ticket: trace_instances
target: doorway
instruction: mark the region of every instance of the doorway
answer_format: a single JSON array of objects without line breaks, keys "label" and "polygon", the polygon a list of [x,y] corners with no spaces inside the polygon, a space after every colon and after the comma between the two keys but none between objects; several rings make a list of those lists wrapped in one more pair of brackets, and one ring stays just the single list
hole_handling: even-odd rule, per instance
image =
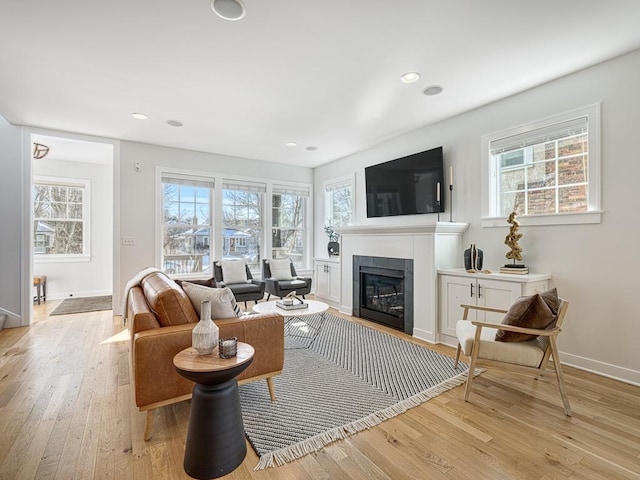
[{"label": "doorway", "polygon": [[[31,231],[30,253],[32,268],[32,276],[46,276],[46,301],[69,298],[105,296],[113,294],[114,276],[114,145],[111,141],[101,142],[71,135],[30,133],[30,146],[32,155],[31,182],[32,201],[31,208]],[[32,294],[38,293],[34,287]]]}]

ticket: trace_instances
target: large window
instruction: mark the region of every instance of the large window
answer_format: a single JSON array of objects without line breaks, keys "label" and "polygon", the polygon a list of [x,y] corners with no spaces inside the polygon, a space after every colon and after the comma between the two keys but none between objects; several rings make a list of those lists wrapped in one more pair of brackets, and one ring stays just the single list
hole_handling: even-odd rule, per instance
[{"label": "large window", "polygon": [[212,234],[211,209],[213,186],[213,181],[209,179],[180,175],[162,175],[162,269],[169,274],[179,274],[183,275],[207,273],[212,272],[211,261],[211,242]]},{"label": "large window", "polygon": [[223,184],[222,199],[223,233],[223,259],[238,258],[244,259],[252,271],[260,272],[261,248],[263,233],[263,201],[266,185],[258,183],[245,182],[225,180]]},{"label": "large window", "polygon": [[326,224],[334,226],[344,226],[352,224],[354,212],[353,206],[354,178],[353,174],[333,180],[324,183],[324,197]]},{"label": "large window", "polygon": [[[520,216],[533,216],[546,217],[564,214],[586,214],[599,211],[599,135],[598,108],[593,106],[546,120],[488,136],[483,139],[488,169],[488,187],[485,191],[489,197],[485,200],[488,207],[485,217],[505,217],[514,211]],[[583,218],[574,223],[593,220]],[[558,223],[551,221],[543,223]]]},{"label": "large window", "polygon": [[291,258],[296,267],[305,267],[307,235],[307,213],[309,194],[309,189],[285,186],[278,186],[274,185],[272,195],[272,258]]},{"label": "large window", "polygon": [[89,255],[88,226],[89,181],[73,179],[47,179],[43,177],[34,181],[33,190],[34,254],[43,258],[47,256],[64,256],[68,257]]}]

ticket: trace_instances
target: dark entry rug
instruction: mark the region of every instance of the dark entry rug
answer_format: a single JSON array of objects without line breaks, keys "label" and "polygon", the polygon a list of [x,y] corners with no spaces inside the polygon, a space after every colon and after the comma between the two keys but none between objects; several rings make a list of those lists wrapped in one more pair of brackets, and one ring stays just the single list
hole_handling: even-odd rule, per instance
[{"label": "dark entry rug", "polygon": [[331,443],[363,430],[374,426],[465,382],[468,365],[462,362],[454,369],[454,359],[408,341],[348,321],[330,314],[287,319],[285,330],[285,364],[282,374],[274,378],[276,401],[271,403],[265,382],[254,382],[240,386],[240,395],[246,436],[261,459],[256,469],[283,464],[319,450]]},{"label": "dark entry rug", "polygon": [[112,310],[112,295],[107,296],[103,296],[79,298],[69,298],[64,300],[50,315],[60,315],[91,312],[95,311]]}]

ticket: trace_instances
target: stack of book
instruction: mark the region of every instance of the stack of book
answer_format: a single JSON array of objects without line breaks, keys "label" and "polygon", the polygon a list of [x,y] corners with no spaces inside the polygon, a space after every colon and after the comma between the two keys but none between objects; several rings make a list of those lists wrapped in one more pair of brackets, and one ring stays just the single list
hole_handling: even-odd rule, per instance
[{"label": "stack of book", "polygon": [[308,308],[308,304],[306,302],[302,302],[294,301],[292,304],[286,303],[282,300],[277,300],[275,305],[279,308],[286,310],[292,310],[303,309]]},{"label": "stack of book", "polygon": [[529,271],[528,267],[522,266],[508,266],[504,265],[506,266],[500,268],[500,273],[513,274],[524,275],[529,273]]}]

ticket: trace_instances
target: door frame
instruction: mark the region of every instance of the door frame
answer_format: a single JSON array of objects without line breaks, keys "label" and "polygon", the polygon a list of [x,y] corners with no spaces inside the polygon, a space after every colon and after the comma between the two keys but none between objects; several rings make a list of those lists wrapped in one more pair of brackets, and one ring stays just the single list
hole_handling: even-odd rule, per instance
[{"label": "door frame", "polygon": [[33,215],[32,189],[33,179],[33,159],[31,149],[33,135],[43,135],[81,141],[108,144],[112,146],[113,150],[112,166],[113,170],[113,220],[112,233],[113,237],[112,280],[112,304],[115,315],[119,314],[119,307],[121,303],[120,280],[120,181],[120,141],[108,138],[46,129],[34,127],[23,127],[22,134],[22,146],[23,165],[22,178],[23,182],[22,211],[22,233],[23,243],[21,263],[22,279],[22,311],[21,326],[27,326],[31,324],[33,313],[32,279],[33,275]]}]

